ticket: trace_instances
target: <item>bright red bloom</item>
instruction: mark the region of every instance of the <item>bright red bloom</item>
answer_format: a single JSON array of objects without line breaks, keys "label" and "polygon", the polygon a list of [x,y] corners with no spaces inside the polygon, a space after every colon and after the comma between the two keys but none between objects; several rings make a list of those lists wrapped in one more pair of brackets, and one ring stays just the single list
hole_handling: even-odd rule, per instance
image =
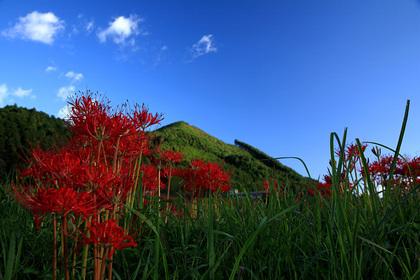
[{"label": "bright red bloom", "polygon": [[12,194],[17,201],[25,208],[35,214],[34,220],[38,229],[39,229],[39,224],[45,216],[46,214],[55,213],[61,216],[65,216],[71,213],[77,215],[87,216],[92,214],[94,212],[93,201],[92,197],[88,194],[83,192],[78,193],[72,188],[62,188],[58,189],[54,188],[43,188],[32,186],[18,186],[16,185],[12,187],[14,192]]},{"label": "bright red bloom", "polygon": [[[142,183],[143,187],[146,191],[150,191],[154,193],[158,191],[159,178],[159,174],[158,170],[155,166],[151,165],[142,165],[141,171],[143,172],[142,179]],[[161,181],[161,190],[165,187]]]},{"label": "bright red bloom", "polygon": [[[127,230],[123,231],[122,227],[118,226],[117,220],[111,219],[103,222],[94,221],[91,225],[87,227],[86,231],[83,235],[83,240],[79,241],[82,243],[79,245],[92,244],[101,244],[107,247],[112,247],[108,257],[109,258],[113,255],[116,249],[120,249],[125,248],[132,246],[136,247],[138,245],[134,241],[132,236],[126,234]],[[89,237],[87,237],[87,232],[89,232]]]},{"label": "bright red bloom", "polygon": [[205,163],[198,159],[191,161],[191,168],[187,169],[179,169],[175,171],[175,176],[181,177],[181,181],[184,186],[184,191],[187,196],[196,198],[202,195],[207,191],[211,191],[213,193],[217,191],[226,192],[230,190],[230,175],[222,171],[220,165],[213,163]]},{"label": "bright red bloom", "polygon": [[66,186],[75,186],[78,176],[85,172],[86,165],[82,162],[78,156],[71,152],[66,148],[56,151],[55,150],[47,152],[40,149],[32,149],[30,153],[32,160],[29,168],[23,170],[20,174],[23,177],[31,177],[42,180],[44,184],[48,183],[54,185],[63,187]]},{"label": "bright red bloom", "polygon": [[148,112],[148,108],[143,104],[141,108],[137,105],[131,117],[133,124],[137,126],[140,130],[144,131],[151,126],[159,124],[163,120],[163,116],[164,115],[156,113],[154,116],[153,114]]},{"label": "bright red bloom", "polygon": [[182,154],[178,153],[177,151],[173,151],[167,150],[165,152],[161,152],[159,149],[159,154],[164,163],[168,162],[169,163],[173,164],[174,163],[182,163],[180,162],[184,159],[183,158]]}]

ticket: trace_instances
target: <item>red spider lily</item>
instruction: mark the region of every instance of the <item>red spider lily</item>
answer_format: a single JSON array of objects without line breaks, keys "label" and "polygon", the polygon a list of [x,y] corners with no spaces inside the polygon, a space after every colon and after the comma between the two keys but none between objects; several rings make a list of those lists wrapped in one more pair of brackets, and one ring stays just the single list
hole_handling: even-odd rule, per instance
[{"label": "red spider lily", "polygon": [[162,159],[164,163],[172,163],[170,164],[178,163],[182,163],[180,162],[184,159],[183,158],[182,154],[178,153],[177,151],[173,151],[167,150],[165,152],[161,152],[159,149],[159,155],[161,159]]},{"label": "red spider lily", "polygon": [[134,111],[131,117],[131,120],[135,126],[137,126],[140,130],[144,131],[151,126],[159,124],[163,120],[163,116],[164,115],[156,113],[154,116],[153,114],[148,112],[148,108],[143,104],[141,108],[136,104],[135,110]]},{"label": "red spider lily", "polygon": [[149,149],[150,141],[150,137],[149,137],[142,132],[134,134],[130,134],[126,136],[121,138],[119,145],[119,151],[120,155],[126,158],[144,156],[146,156],[154,152]]},{"label": "red spider lily", "polygon": [[[324,183],[320,182],[316,185],[317,192],[314,188],[310,188],[308,191],[308,192],[310,196],[314,196],[316,192],[316,196],[321,196],[325,198],[330,199],[331,197],[331,192],[332,180],[330,175],[324,175]],[[342,178],[344,174],[343,172],[342,176]]]},{"label": "red spider lily", "polygon": [[[104,212],[111,213],[110,220],[99,222],[92,222],[87,229],[83,244],[101,244],[106,248],[106,252],[112,248],[109,257],[118,249],[137,245],[129,235],[113,219],[121,204],[127,202],[129,196],[134,201],[132,191],[139,178],[139,170],[143,173],[143,190],[157,191],[158,187],[162,188],[166,185],[160,182],[160,176],[166,176],[166,169],[158,171],[152,165],[140,165],[142,156],[149,156],[157,151],[160,145],[151,146],[153,140],[150,132],[146,131],[149,127],[160,123],[163,118],[161,114],[151,114],[145,106],[140,107],[136,105],[136,110],[127,115],[122,111],[112,111],[106,100],[98,101],[96,96],[87,92],[85,96],[76,97],[70,102],[71,112],[69,119],[73,136],[64,148],[48,151],[33,149],[29,155],[29,167],[21,172],[21,183],[12,186],[9,191],[22,206],[33,212],[35,216],[34,220],[37,226],[48,213],[54,213],[62,217],[63,244],[67,247],[67,223],[68,219],[75,221],[82,217],[86,221],[94,219]],[[173,163],[181,161],[181,157],[174,152],[163,154],[163,159]],[[65,246],[63,250],[66,270],[66,279],[69,279],[67,259],[68,252]],[[95,272],[97,267],[97,258],[99,254],[96,245],[94,246]],[[54,226],[54,245],[57,241],[55,233],[58,227]],[[104,253],[102,264],[106,263]],[[101,276],[105,265],[101,269]],[[85,253],[84,260],[88,259]],[[124,215],[120,212],[119,217]]]},{"label": "red spider lily", "polygon": [[134,242],[133,237],[127,234],[127,230],[124,231],[122,227],[118,226],[118,221],[114,219],[110,219],[102,222],[93,221],[86,229],[85,233],[82,233],[83,238],[79,241],[82,243],[78,246],[89,244],[102,244],[106,248],[111,247],[111,251],[107,257],[110,258],[114,253],[116,249],[126,248],[131,246],[136,247],[137,243]]},{"label": "red spider lily", "polygon": [[21,177],[31,177],[44,180],[42,182],[63,186],[74,186],[77,180],[75,180],[80,173],[83,173],[86,167],[77,155],[68,151],[68,149],[64,148],[60,150],[48,152],[42,150],[32,149],[30,153],[32,159],[31,166],[20,173]]},{"label": "red spider lily", "polygon": [[83,192],[77,192],[72,188],[67,187],[58,189],[54,188],[41,188],[37,186],[21,186],[15,185],[11,187],[14,192],[10,194],[25,208],[35,214],[34,220],[38,229],[39,229],[39,224],[45,216],[46,214],[55,213],[61,216],[66,216],[69,214],[80,215],[85,217],[94,213],[94,206],[92,196]]},{"label": "red spider lily", "polygon": [[[381,156],[378,160],[368,164],[368,171],[373,180],[377,180],[379,182],[382,180],[387,179],[388,176],[391,168],[391,165],[393,161],[393,157],[391,156]],[[362,174],[364,175],[364,170],[362,170]]]},{"label": "red spider lily", "polygon": [[104,209],[111,210],[112,208],[125,200],[132,189],[134,185],[134,181],[126,172],[127,167],[123,167],[118,173],[112,173],[112,168],[108,165],[96,164],[98,165],[92,166],[86,173],[85,180],[85,191],[95,194],[95,204],[97,211]]},{"label": "red spider lily", "polygon": [[[347,146],[345,149],[344,160],[349,160],[351,155],[354,158],[358,158],[360,157],[360,153],[359,149],[357,145],[353,143],[352,143],[348,145]],[[367,147],[367,145],[366,144],[362,144],[362,151],[364,152]],[[334,153],[338,156],[342,155],[341,154],[341,150],[338,150]]]},{"label": "red spider lily", "polygon": [[273,184],[273,189],[278,195],[281,191],[284,194],[286,194],[284,189],[278,185],[278,184],[274,179],[270,178],[269,180],[265,179],[264,178],[263,189],[268,193],[266,194],[270,194],[270,184]]},{"label": "red spider lily", "polygon": [[226,192],[230,190],[230,175],[222,171],[220,165],[213,163],[205,163],[198,159],[191,161],[191,168],[187,169],[179,169],[175,171],[175,175],[181,177],[181,180],[184,186],[184,192],[186,192],[186,195],[192,198],[196,198],[204,194],[205,192],[210,191],[213,193],[217,191]]},{"label": "red spider lily", "polygon": [[[420,158],[416,157],[412,159],[406,158],[404,161],[401,157],[397,159],[395,169],[392,177],[390,177],[391,167],[394,159],[393,156],[387,156],[376,153],[378,159],[368,165],[368,169],[369,175],[378,185],[387,186],[391,186],[394,190],[394,188],[401,189],[402,194],[409,191],[414,185],[420,182],[419,173],[420,175]],[[365,172],[362,170],[362,175]]]},{"label": "red spider lily", "polygon": [[[146,192],[150,191],[153,193],[157,193],[158,189],[159,179],[159,173],[157,168],[152,165],[142,165],[141,171],[143,172],[142,180],[143,188]],[[163,184],[162,186],[161,184],[161,188],[164,188]]]}]

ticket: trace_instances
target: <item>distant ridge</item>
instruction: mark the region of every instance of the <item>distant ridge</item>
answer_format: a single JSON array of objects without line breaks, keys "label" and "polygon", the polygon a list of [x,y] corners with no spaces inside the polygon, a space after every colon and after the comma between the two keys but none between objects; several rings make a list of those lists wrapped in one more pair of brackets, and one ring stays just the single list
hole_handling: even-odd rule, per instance
[{"label": "distant ridge", "polygon": [[224,164],[227,169],[233,170],[233,184],[242,187],[253,190],[257,190],[261,189],[265,178],[272,178],[282,185],[296,190],[308,188],[309,183],[309,179],[300,175],[292,169],[286,166],[250,145],[235,139],[235,145],[228,144],[183,121],[179,121],[162,127],[155,131],[156,135],[162,143],[161,148],[164,150],[175,150],[183,152],[185,156],[185,164],[190,160],[197,158],[205,160]]}]

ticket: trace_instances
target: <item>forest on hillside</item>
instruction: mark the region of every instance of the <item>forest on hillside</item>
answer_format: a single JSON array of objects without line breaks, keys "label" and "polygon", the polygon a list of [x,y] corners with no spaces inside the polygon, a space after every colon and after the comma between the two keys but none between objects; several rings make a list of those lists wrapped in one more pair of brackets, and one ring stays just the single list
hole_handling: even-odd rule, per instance
[{"label": "forest on hillside", "polygon": [[36,109],[28,109],[20,107],[16,105],[11,105],[0,109],[0,179],[4,180],[8,174],[12,171],[14,167],[22,164],[27,153],[32,145],[47,149],[52,147],[70,138],[70,133],[65,122],[61,119],[50,116],[43,112],[36,111]]}]

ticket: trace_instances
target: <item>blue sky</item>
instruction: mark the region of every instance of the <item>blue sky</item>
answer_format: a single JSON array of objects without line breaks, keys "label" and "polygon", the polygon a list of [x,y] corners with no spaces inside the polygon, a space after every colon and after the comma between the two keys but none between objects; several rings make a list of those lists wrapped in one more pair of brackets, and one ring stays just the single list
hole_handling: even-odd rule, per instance
[{"label": "blue sky", "polygon": [[[0,107],[15,104],[57,116],[66,104],[65,97],[70,93],[87,89],[104,94],[116,105],[126,102],[149,105],[150,111],[165,113],[164,125],[183,120],[232,145],[235,139],[245,142],[274,157],[293,156],[303,158],[314,178],[326,173],[328,166],[330,132],[337,132],[340,136],[348,126],[348,140],[374,141],[395,148],[398,138],[407,99],[411,100],[409,120],[401,153],[419,157],[420,83],[420,2],[414,0],[354,1],[317,1],[309,0],[291,1],[123,1],[100,1],[20,1],[2,0],[0,6]],[[282,160],[282,163],[305,175],[304,167],[297,160]]]}]

